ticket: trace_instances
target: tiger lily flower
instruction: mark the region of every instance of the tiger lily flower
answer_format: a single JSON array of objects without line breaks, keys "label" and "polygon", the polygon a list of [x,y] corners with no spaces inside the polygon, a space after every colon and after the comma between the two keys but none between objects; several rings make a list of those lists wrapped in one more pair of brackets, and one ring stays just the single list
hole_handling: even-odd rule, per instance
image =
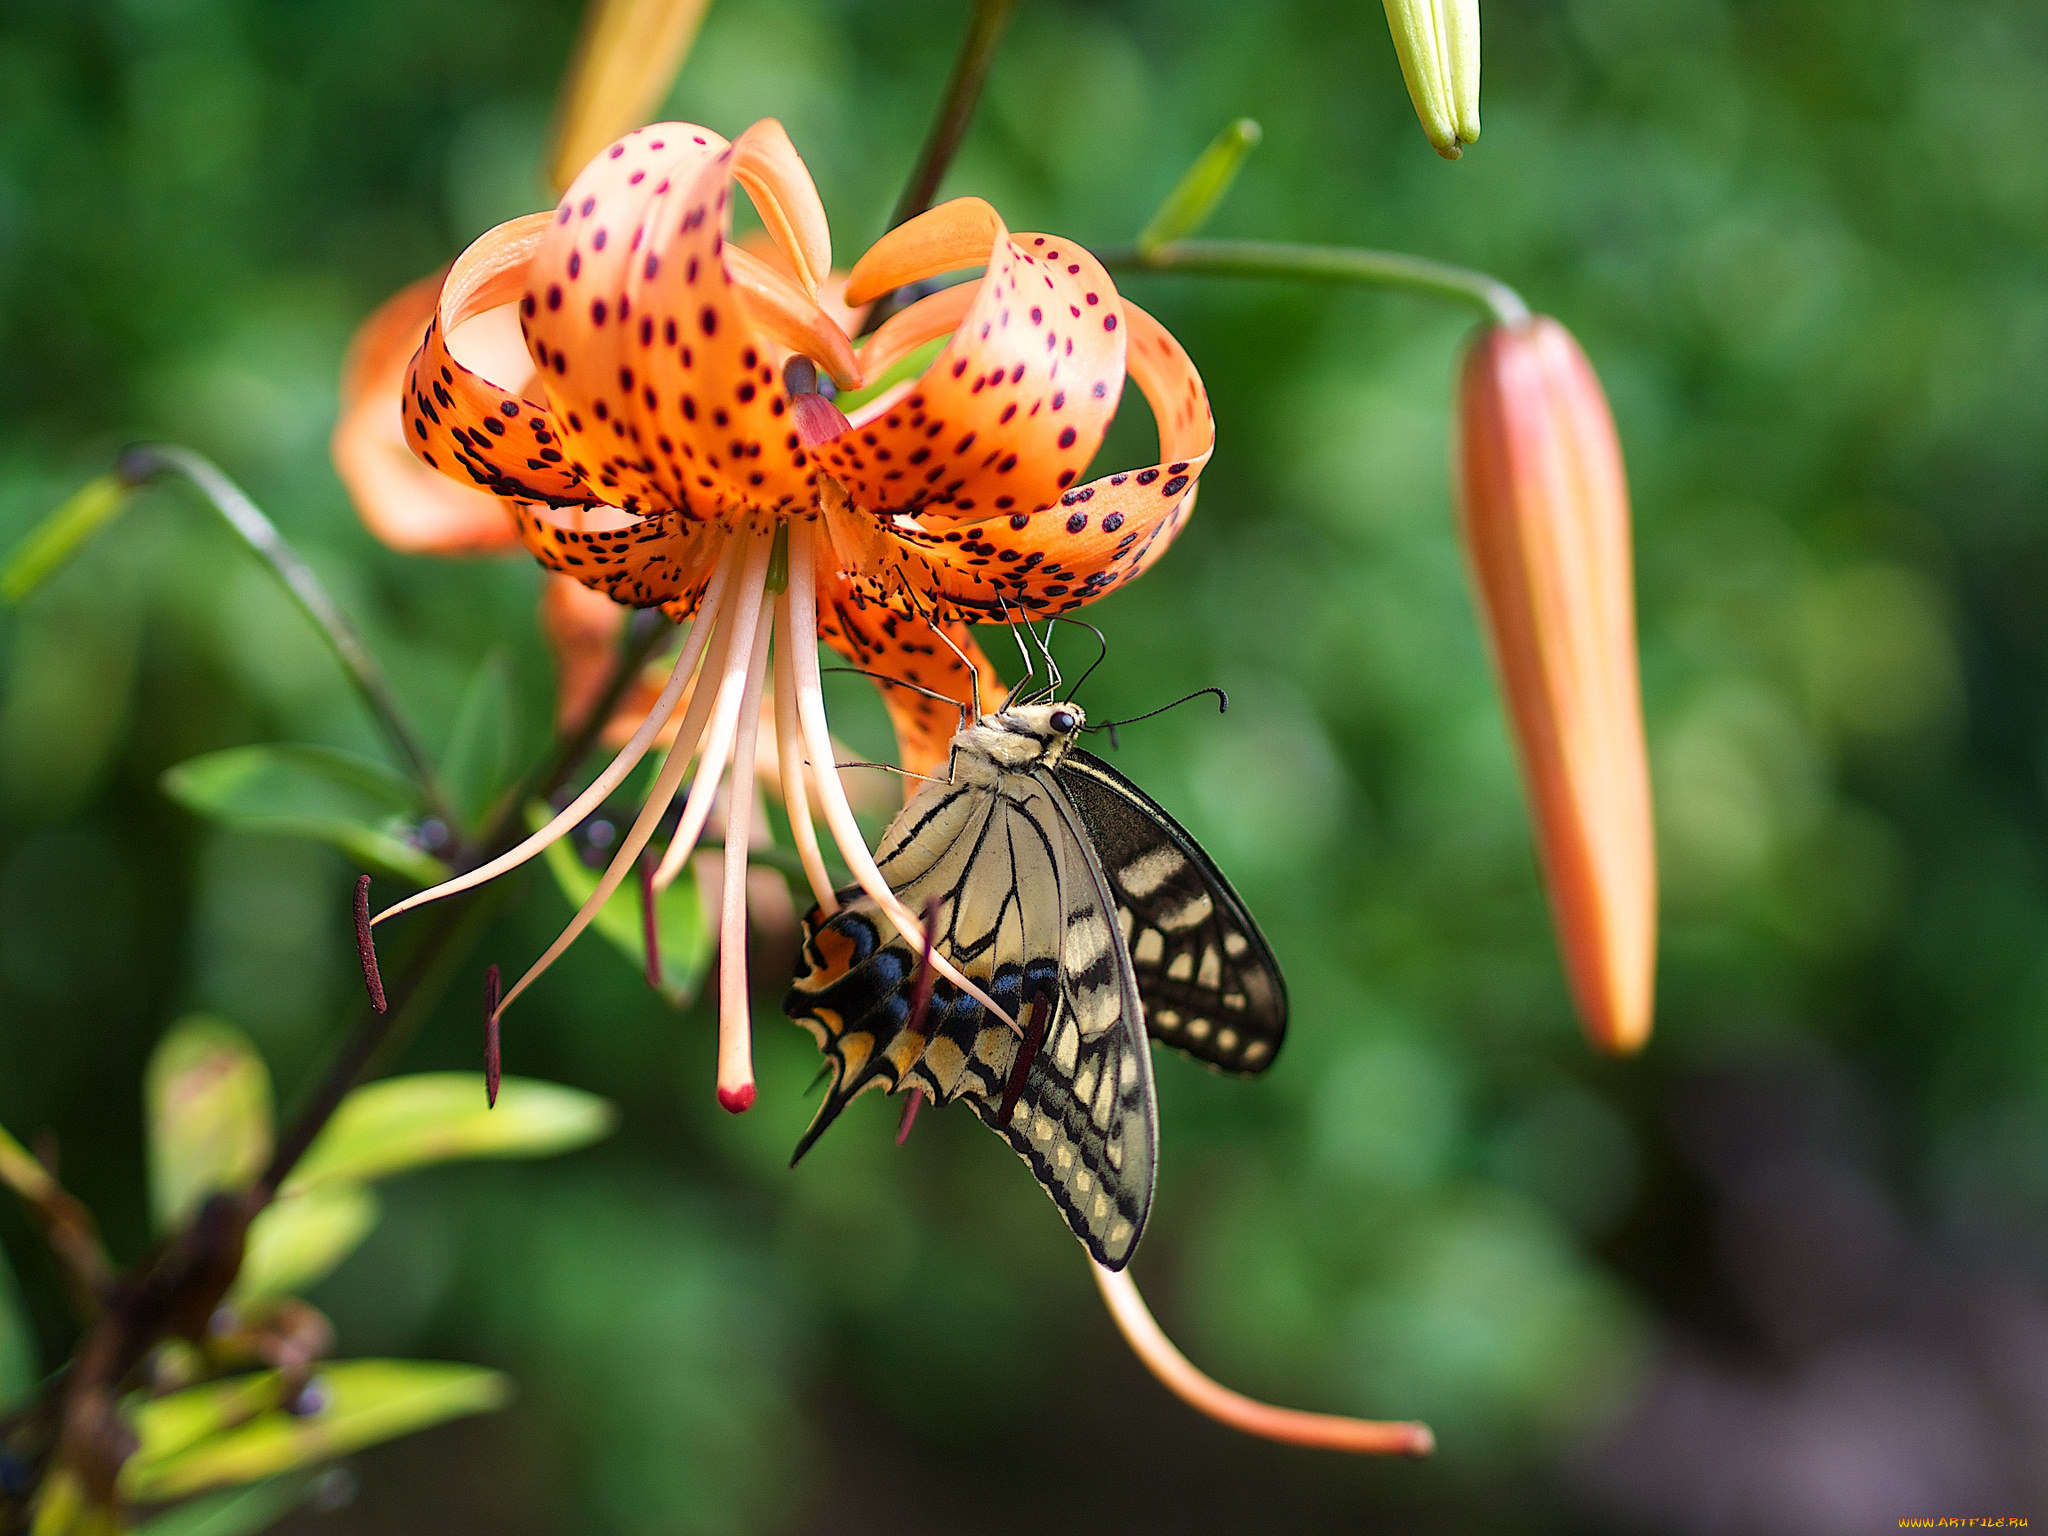
[{"label": "tiger lily flower", "polygon": [[[1164,327],[1122,297],[1094,257],[1057,235],[1013,235],[989,204],[966,197],[886,234],[833,289],[828,222],[807,171],[780,125],[766,119],[732,141],[692,124],[660,123],[622,137],[585,167],[554,210],[511,221],[481,236],[447,271],[406,380],[401,431],[411,452],[465,495],[494,502],[506,527],[545,566],[629,606],[658,606],[690,629],[666,681],[616,756],[558,816],[507,854],[386,909],[379,921],[485,882],[532,858],[588,815],[663,738],[670,742],[644,806],[590,901],[497,1007],[507,1007],[576,938],[649,847],[673,802],[684,804],[653,878],[663,889],[691,858],[728,767],[753,763],[771,706],[782,793],[811,890],[827,912],[837,906],[811,816],[815,807],[854,878],[907,935],[921,930],[876,871],[834,764],[816,653],[820,639],[879,681],[909,773],[938,769],[963,709],[999,703],[1003,688],[967,626],[1071,611],[1143,571],[1183,525],[1214,439],[1207,397],[1195,368]],[[736,1112],[754,1101],[746,985],[746,862],[726,860],[721,905],[719,1101]],[[1081,483],[1129,376],[1160,422],[1161,463]],[[984,276],[919,299],[855,347],[847,311],[907,284],[972,266]],[[855,388],[930,342],[945,341],[932,365],[846,416],[813,383],[818,373]],[[756,255],[728,239],[735,181],[759,211],[777,259]],[[753,795],[731,794],[727,843],[748,845]],[[980,996],[941,955],[934,967]],[[516,323],[523,345],[515,356],[502,344]]]},{"label": "tiger lily flower", "polygon": [[1582,350],[1558,321],[1538,317],[1483,330],[1466,358],[1461,383],[1458,498],[1463,535],[1534,814],[1539,849],[1572,996],[1593,1044],[1619,1054],[1640,1048],[1652,1028],[1656,929],[1656,881],[1650,793],[1636,653],[1629,500],[1619,441],[1604,393]]}]

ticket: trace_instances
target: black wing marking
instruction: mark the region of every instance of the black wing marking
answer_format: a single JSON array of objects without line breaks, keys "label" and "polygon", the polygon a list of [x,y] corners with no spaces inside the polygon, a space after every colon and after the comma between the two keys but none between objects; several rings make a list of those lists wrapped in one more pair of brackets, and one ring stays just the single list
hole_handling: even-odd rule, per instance
[{"label": "black wing marking", "polygon": [[1139,1005],[1105,886],[1072,812],[1046,782],[1018,773],[995,791],[934,785],[916,797],[883,840],[880,868],[911,911],[938,899],[937,947],[1020,1021],[1040,995],[1052,1006],[1042,1044],[1028,1064],[1007,1123],[1000,1108],[1022,1044],[1015,1032],[942,977],[935,980],[922,1029],[908,1028],[918,952],[887,925],[859,890],[843,891],[838,913],[806,918],[802,961],[784,1010],[811,1032],[825,1054],[831,1087],[795,1154],[799,1158],[854,1097],[875,1086],[892,1093],[918,1085],[940,1105],[960,1097],[1019,1154],[1098,1263],[1123,1268],[1142,1233],[1153,1190],[1157,1140],[1156,1107]]},{"label": "black wing marking", "polygon": [[1221,1070],[1250,1075],[1270,1066],[1284,1040],[1287,1012],[1285,983],[1270,947],[1241,900],[1199,844],[1157,803],[1107,763],[1075,748],[1051,770],[1078,813],[1114,894],[1148,1028],[1159,1041]]}]

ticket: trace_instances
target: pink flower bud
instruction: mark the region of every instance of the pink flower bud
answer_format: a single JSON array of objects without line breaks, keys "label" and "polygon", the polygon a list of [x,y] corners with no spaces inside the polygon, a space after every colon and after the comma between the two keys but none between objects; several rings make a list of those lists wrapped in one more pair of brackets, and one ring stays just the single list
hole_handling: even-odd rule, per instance
[{"label": "pink flower bud", "polygon": [[1457,497],[1462,531],[1533,811],[1537,840],[1570,988],[1588,1035],[1603,1050],[1629,1053],[1646,1042],[1652,1022],[1656,920],[1656,875],[1635,632],[1629,500],[1620,447],[1605,395],[1583,352],[1558,321],[1541,318],[1487,328],[1467,356],[1461,383]]}]

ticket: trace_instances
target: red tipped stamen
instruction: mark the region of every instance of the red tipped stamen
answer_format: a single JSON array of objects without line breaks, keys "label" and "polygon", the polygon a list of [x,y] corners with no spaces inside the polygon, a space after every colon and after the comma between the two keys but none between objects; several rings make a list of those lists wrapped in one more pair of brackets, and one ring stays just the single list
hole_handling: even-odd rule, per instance
[{"label": "red tipped stamen", "polygon": [[756,1101],[757,1091],[753,1082],[747,1082],[731,1089],[721,1087],[717,1091],[718,1100],[722,1108],[733,1114],[740,1114],[751,1108]]},{"label": "red tipped stamen", "polygon": [[[936,895],[927,899],[924,911],[920,961],[913,979],[912,1000],[906,1028],[912,1034],[924,1034],[935,977],[932,956],[936,938],[939,904]],[[925,1096],[921,1087],[912,1086],[896,1133],[896,1144],[899,1148],[906,1142]]]},{"label": "red tipped stamen", "polygon": [[370,875],[362,874],[357,882],[354,898],[354,920],[363,977],[370,1002],[375,1012],[381,1015],[388,1011],[388,1002],[379,970],[370,918],[369,905]]},{"label": "red tipped stamen", "polygon": [[501,1050],[499,1013],[501,992],[500,968],[494,964],[487,969],[484,988],[485,1018],[485,1071],[488,1105],[494,1109],[499,1092],[501,1077]]},{"label": "red tipped stamen", "polygon": [[645,961],[645,978],[649,988],[659,990],[663,978],[658,941],[657,896],[654,885],[655,865],[650,853],[644,851],[638,865]]},{"label": "red tipped stamen", "polygon": [[913,1086],[909,1091],[900,1120],[894,1143],[899,1147],[904,1145],[910,1133],[924,1099],[924,1092],[921,1087]]},{"label": "red tipped stamen", "polygon": [[999,1109],[998,1124],[1008,1126],[1030,1068],[1045,1036],[1050,1011],[1047,992],[1041,990],[1032,997],[1026,1033],[1005,1086]]}]

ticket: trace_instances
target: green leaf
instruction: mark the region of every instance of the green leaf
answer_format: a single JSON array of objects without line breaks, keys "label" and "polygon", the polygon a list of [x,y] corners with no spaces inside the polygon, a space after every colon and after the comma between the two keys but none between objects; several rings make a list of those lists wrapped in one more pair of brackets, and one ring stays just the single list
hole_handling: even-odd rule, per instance
[{"label": "green leaf", "polygon": [[36,1348],[27,1321],[22,1311],[20,1293],[4,1254],[0,1252],[0,1413],[5,1411],[28,1394],[38,1380]]},{"label": "green leaf", "polygon": [[467,825],[474,826],[486,816],[498,796],[511,782],[513,766],[513,690],[508,654],[500,647],[485,657],[471,681],[458,712],[441,763],[441,779]]},{"label": "green leaf", "polygon": [[339,848],[360,866],[423,885],[436,883],[449,873],[444,865],[408,842],[405,834],[422,810],[408,781],[378,764],[330,749],[294,744],[273,744],[227,749],[191,759],[166,771],[161,782],[168,796],[195,813],[240,829],[321,840]]},{"label": "green leaf", "polygon": [[[119,1491],[131,1500],[162,1501],[218,1487],[250,1483],[314,1464],[457,1417],[499,1409],[509,1398],[509,1381],[497,1372],[460,1364],[385,1360],[332,1363],[315,1377],[311,1390],[325,1398],[319,1412],[296,1416],[275,1406],[279,1388],[275,1372],[204,1385],[141,1404],[133,1413],[141,1447],[122,1469]],[[235,1406],[260,1405],[243,1423],[225,1419],[212,1398]],[[202,1417],[216,1426],[212,1432],[195,1438],[185,1432]],[[210,1400],[198,1413],[181,1400],[196,1397]]]},{"label": "green leaf", "polygon": [[843,411],[851,413],[903,380],[921,375],[944,348],[947,338],[940,337],[915,349],[859,389],[840,393],[833,402]]},{"label": "green leaf", "polygon": [[321,1479],[317,1472],[301,1471],[273,1478],[244,1487],[199,1497],[160,1514],[136,1528],[135,1536],[254,1536],[309,1499]]},{"label": "green leaf", "polygon": [[18,603],[72,556],[87,540],[121,511],[135,488],[117,474],[106,473],[90,481],[44,519],[15,547],[0,570],[0,599],[10,605]]},{"label": "green leaf", "polygon": [[249,1229],[244,1261],[230,1299],[238,1303],[301,1292],[327,1276],[358,1247],[378,1221],[382,1210],[374,1193],[356,1184],[337,1182],[273,1202],[256,1217]]},{"label": "green leaf", "polygon": [[543,1156],[587,1145],[611,1131],[616,1113],[606,1101],[579,1090],[531,1079],[505,1077],[496,1108],[488,1107],[481,1072],[421,1074],[384,1080],[356,1090],[345,1099],[284,1188],[287,1196],[338,1183],[362,1183],[431,1163],[462,1158]]},{"label": "green leaf", "polygon": [[149,1132],[152,1209],[158,1230],[171,1228],[211,1193],[244,1189],[261,1171],[272,1149],[272,1089],[267,1067],[245,1035],[224,1022],[193,1015],[174,1025],[153,1053],[145,1077],[145,1099]]},{"label": "green leaf", "polygon": [[1154,214],[1135,242],[1139,251],[1148,254],[1161,245],[1191,235],[1205,223],[1228,192],[1249,153],[1260,141],[1263,132],[1256,121],[1243,117],[1228,125],[1204,150]]},{"label": "green leaf", "polygon": [[[674,1006],[681,1007],[695,995],[707,972],[715,949],[695,879],[678,877],[656,900],[656,923],[661,975],[657,991]],[[592,921],[592,927],[642,971],[645,966],[645,944],[639,880],[630,877],[615,891]],[[546,849],[545,862],[558,887],[573,908],[579,909],[596,890],[602,874],[583,863],[569,838],[560,838]],[[536,829],[545,822],[545,813],[537,807],[529,809],[529,826]]]}]

